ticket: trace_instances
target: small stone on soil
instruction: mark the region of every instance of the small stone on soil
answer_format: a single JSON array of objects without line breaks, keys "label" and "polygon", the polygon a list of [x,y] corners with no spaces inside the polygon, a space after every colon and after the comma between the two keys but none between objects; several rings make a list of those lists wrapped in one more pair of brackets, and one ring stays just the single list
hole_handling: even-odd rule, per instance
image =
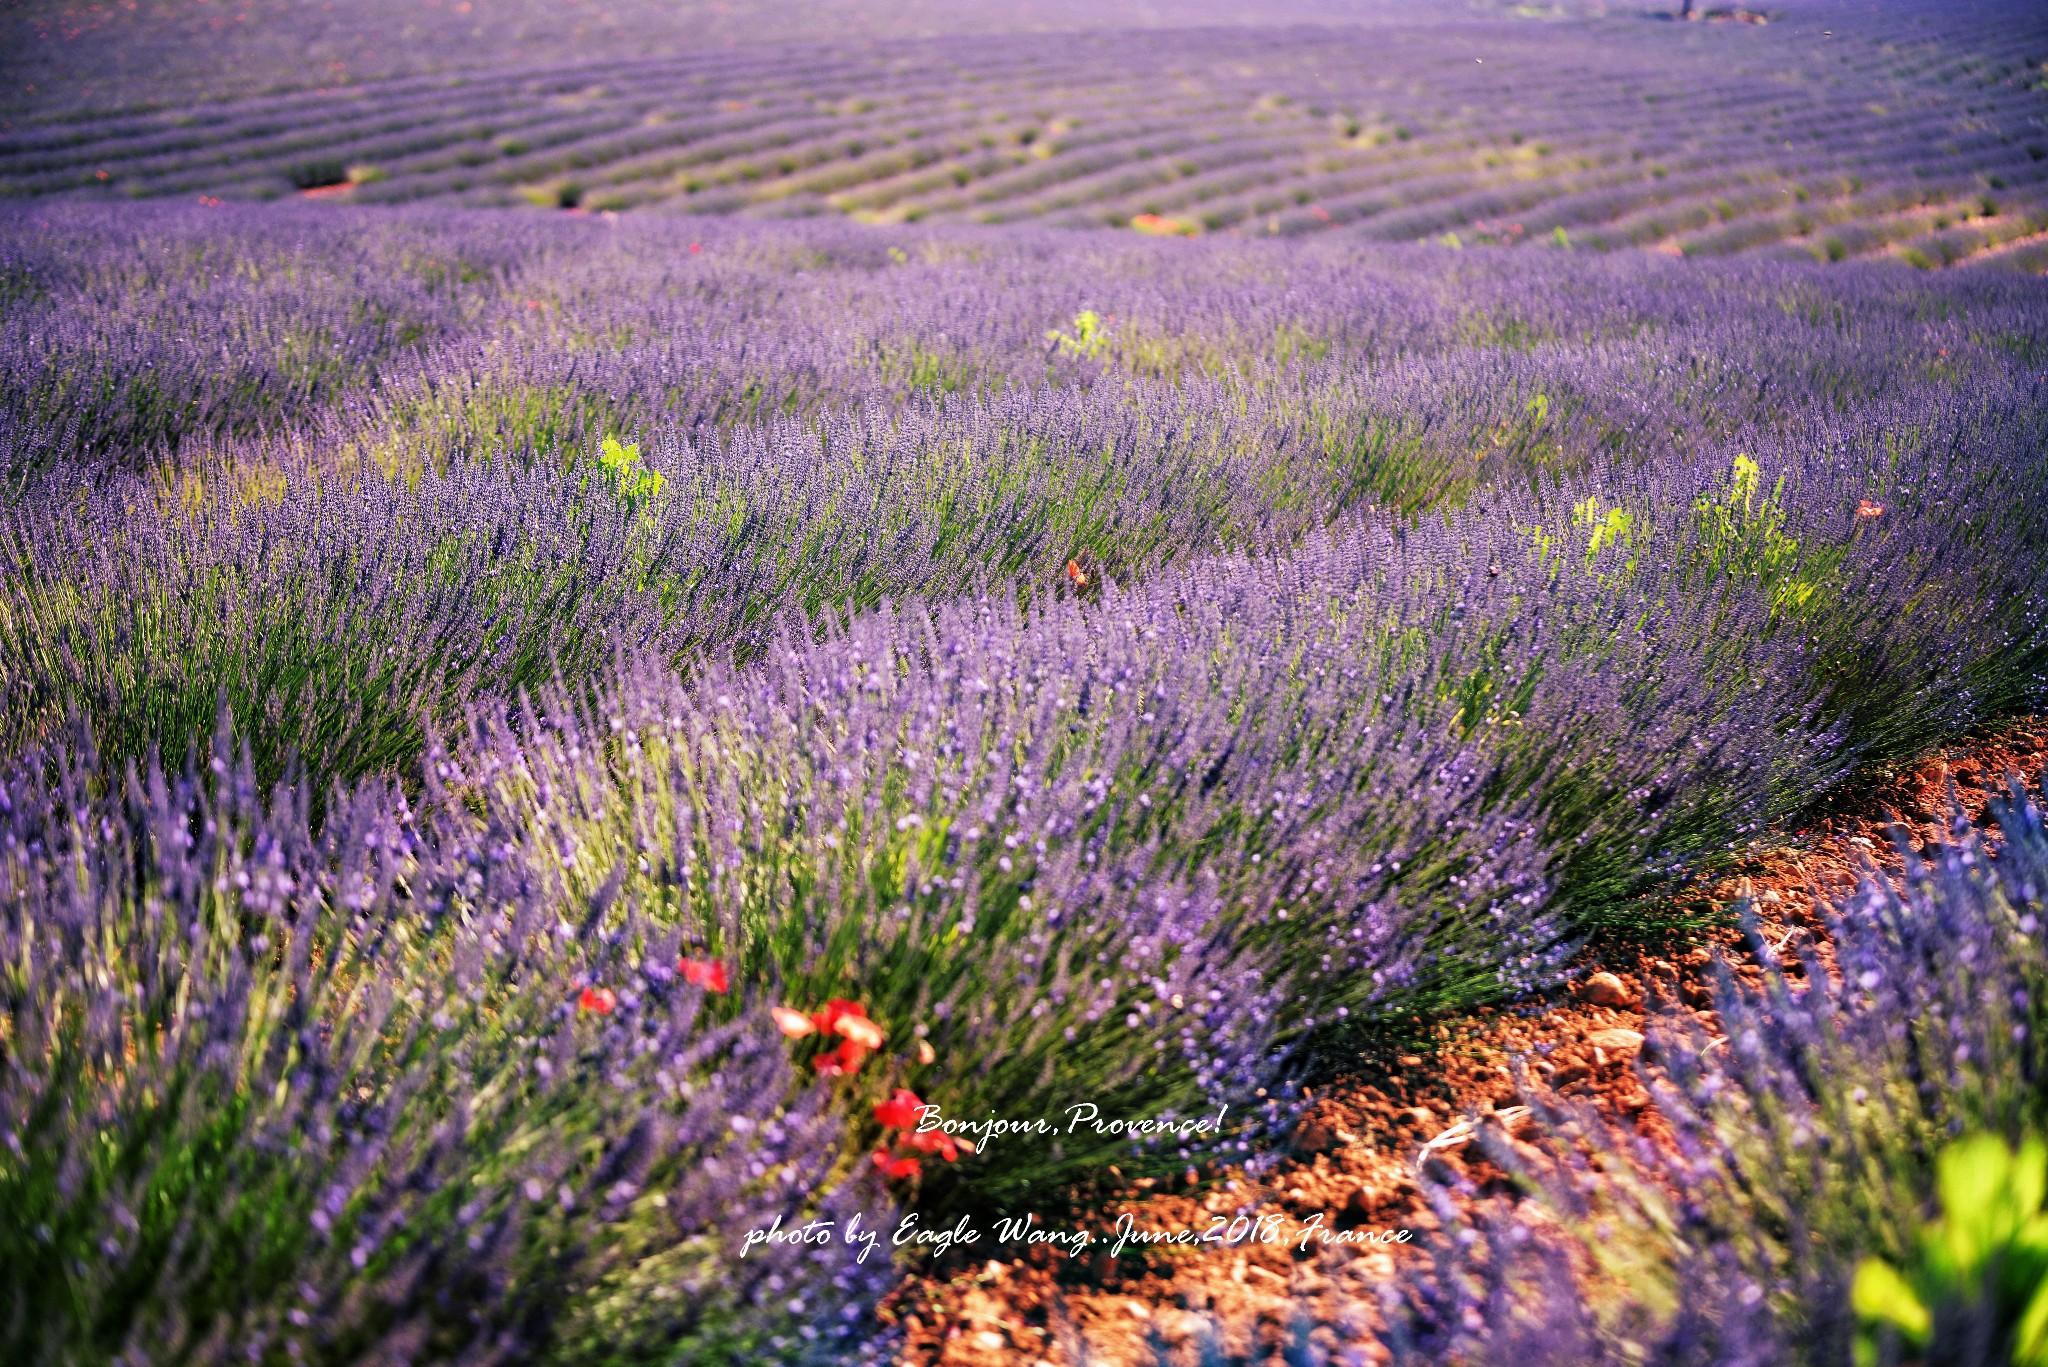
[{"label": "small stone on soil", "polygon": [[1639,1051],[1644,1041],[1644,1035],[1634,1030],[1616,1027],[1592,1032],[1588,1037],[1588,1041],[1611,1056],[1626,1058]]},{"label": "small stone on soil", "polygon": [[1340,1146],[1340,1140],[1330,1127],[1316,1120],[1306,1120],[1297,1128],[1294,1139],[1294,1146],[1300,1153],[1315,1154],[1332,1152]]},{"label": "small stone on soil", "polygon": [[1580,990],[1581,998],[1593,1005],[1616,1008],[1632,1005],[1633,996],[1619,977],[1610,972],[1603,971],[1595,974]]}]

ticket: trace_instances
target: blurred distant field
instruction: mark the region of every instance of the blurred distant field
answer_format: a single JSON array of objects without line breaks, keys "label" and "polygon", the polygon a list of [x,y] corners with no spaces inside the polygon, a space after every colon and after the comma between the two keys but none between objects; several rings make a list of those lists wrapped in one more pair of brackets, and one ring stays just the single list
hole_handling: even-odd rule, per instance
[{"label": "blurred distant field", "polygon": [[[1267,236],[1323,231],[1461,247],[1644,248],[1688,256],[1746,253],[1826,261],[1888,255],[1921,267],[1973,262],[2030,268],[2048,251],[2048,22],[2035,6],[1990,3],[1921,8],[1801,3],[1766,12],[1769,22],[1677,22],[1635,7],[1298,6],[1265,13],[1261,27],[1215,25],[1230,14],[1181,5],[1141,11],[1142,29],[1104,32],[1117,11],[989,7],[986,15],[876,4],[874,20],[833,9],[615,7],[391,7],[351,11],[347,41],[312,7],[208,4],[17,14],[8,124],[0,141],[0,194],[257,199],[304,193],[364,203],[418,202],[564,209],[1101,226]],[[982,18],[995,28],[1082,30],[960,36]]]}]

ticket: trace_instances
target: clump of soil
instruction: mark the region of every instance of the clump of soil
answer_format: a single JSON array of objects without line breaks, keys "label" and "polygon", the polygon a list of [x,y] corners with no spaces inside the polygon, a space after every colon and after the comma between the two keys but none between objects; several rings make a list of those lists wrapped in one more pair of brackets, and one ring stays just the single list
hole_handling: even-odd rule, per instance
[{"label": "clump of soil", "polygon": [[[1176,1179],[1124,1182],[1081,1222],[1107,1232],[1127,1213],[1140,1229],[1201,1230],[1278,1216],[1282,1239],[1151,1250],[1114,1259],[1099,1251],[1075,1257],[1045,1245],[908,1279],[882,1310],[903,1332],[906,1367],[1060,1367],[1147,1362],[1155,1339],[1190,1360],[1202,1334],[1217,1325],[1230,1352],[1279,1362],[1293,1308],[1351,1284],[1345,1303],[1358,1306],[1357,1284],[1391,1277],[1408,1247],[1371,1238],[1437,1227],[1419,1179],[1424,1173],[1464,1203],[1514,1195],[1512,1186],[1471,1148],[1472,1123],[1491,1116],[1515,1135],[1526,1131],[1514,1070],[1557,1093],[1590,1101],[1609,1119],[1655,1136],[1662,1124],[1636,1066],[1651,1008],[1688,1010],[1712,1031],[1710,968],[1717,950],[1742,977],[1759,971],[1748,940],[1726,914],[1702,919],[1700,930],[1632,943],[1609,936],[1588,946],[1574,965],[1567,989],[1552,1001],[1480,1010],[1436,1021],[1422,1039],[1366,1052],[1332,1084],[1314,1089],[1280,1162],[1253,1176],[1241,1167]],[[1747,896],[1785,971],[1797,976],[1799,948],[1829,966],[1821,905],[1854,890],[1865,868],[1902,872],[1901,840],[1915,854],[1946,837],[1953,802],[1981,829],[1989,795],[2014,775],[2037,786],[2048,751],[2048,720],[2034,719],[1850,786],[1738,875],[1708,890],[1719,912]],[[1322,1227],[1356,1242],[1296,1241],[1305,1223],[1321,1216]],[[1384,1356],[1367,1328],[1345,1340],[1373,1361]]]}]

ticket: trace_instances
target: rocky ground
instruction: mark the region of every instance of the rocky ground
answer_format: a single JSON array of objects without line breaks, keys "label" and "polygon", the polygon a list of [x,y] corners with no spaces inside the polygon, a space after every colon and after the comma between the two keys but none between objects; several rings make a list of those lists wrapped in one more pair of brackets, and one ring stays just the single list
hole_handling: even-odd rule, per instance
[{"label": "rocky ground", "polygon": [[[1654,1132],[1661,1122],[1639,1075],[1646,1014],[1664,1008],[1693,1012],[1711,1031],[1709,969],[1718,946],[1742,972],[1755,972],[1755,953],[1728,915],[1707,915],[1696,929],[1644,941],[1605,937],[1588,946],[1574,965],[1569,992],[1550,1002],[1489,1009],[1427,1023],[1375,1045],[1311,1097],[1283,1160],[1254,1177],[1240,1168],[1160,1182],[1144,1178],[1082,1203],[1084,1226],[1110,1232],[1125,1213],[1139,1229],[1206,1230],[1243,1215],[1252,1229],[1263,1216],[1281,1238],[1151,1250],[1139,1256],[1067,1255],[1043,1245],[1010,1260],[955,1261],[908,1281],[883,1312],[905,1329],[904,1364],[1069,1367],[1147,1362],[1149,1340],[1160,1339],[1189,1359],[1205,1325],[1219,1325],[1228,1349],[1277,1362],[1291,1306],[1345,1290],[1355,1306],[1361,1285],[1386,1278],[1409,1249],[1375,1237],[1436,1226],[1417,1179],[1424,1171],[1467,1201],[1514,1198],[1511,1183],[1468,1149],[1473,1126],[1489,1114],[1515,1134],[1527,1126],[1514,1068],[1555,1092],[1591,1101],[1611,1120]],[[2048,719],[2033,719],[1853,785],[1708,895],[1721,912],[1746,894],[1758,909],[1765,941],[1788,954],[1809,943],[1827,960],[1820,901],[1852,891],[1867,860],[1893,873],[1901,866],[1894,836],[1903,830],[1916,850],[1938,837],[1948,816],[1950,784],[1972,821],[1984,822],[1986,797],[2012,773],[2037,786],[2048,750]],[[1347,1242],[1298,1238],[1316,1218]]]}]

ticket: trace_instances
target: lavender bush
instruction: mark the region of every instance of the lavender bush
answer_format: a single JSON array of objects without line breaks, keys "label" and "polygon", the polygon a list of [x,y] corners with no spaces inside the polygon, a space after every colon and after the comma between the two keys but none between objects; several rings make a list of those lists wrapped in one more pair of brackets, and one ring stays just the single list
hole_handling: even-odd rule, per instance
[{"label": "lavender bush", "polygon": [[[610,436],[683,447],[767,420],[928,406],[1017,390],[1123,389],[1134,380],[1223,383],[1203,411],[1234,418],[1227,453],[1258,471],[1277,456],[1300,481],[1325,443],[1399,449],[1424,492],[1490,472],[1587,464],[1739,439],[1789,420],[1834,420],[1868,400],[2002,378],[2037,380],[2041,328],[2032,285],[2001,275],[1916,276],[1861,267],[1823,274],[1752,262],[1701,271],[1641,257],[1439,255],[1318,240],[1296,244],[1190,243],[1168,262],[1148,243],[1030,232],[709,223],[622,219],[613,224],[412,210],[338,219],[308,208],[47,205],[6,210],[0,235],[11,327],[0,341],[4,407],[55,455],[92,453],[143,465],[162,446],[210,447],[270,431],[405,467],[529,452],[560,462]],[[1047,341],[1087,309],[1106,319],[1098,348],[1075,354]],[[1176,428],[1170,391],[1152,391],[1159,418],[1140,425],[1154,443]],[[1024,413],[989,415],[1030,430],[1062,406],[1042,392]]]},{"label": "lavender bush", "polygon": [[[1867,1351],[1895,1355],[1903,1345],[1861,1325],[1849,1287],[1862,1259],[1913,1267],[1922,1228],[1936,1217],[1936,1159],[1959,1134],[2015,1140],[2042,1132],[2039,1006],[2044,978],[2038,940],[2048,859],[2041,808],[2016,789],[1994,807],[2003,839],[1995,853],[1959,818],[1954,841],[1909,860],[1902,893],[1874,870],[1830,920],[1835,972],[1812,954],[1782,960],[1762,941],[1763,982],[1744,987],[1722,967],[1714,1001],[1726,1036],[1713,1038],[1678,1013],[1651,1027],[1645,1079],[1677,1135],[1674,1149],[1611,1132],[1580,1105],[1536,1097],[1564,1160],[1546,1169],[1496,1133],[1488,1139],[1490,1157],[1530,1177],[1551,1219],[1500,1213],[1439,1244],[1428,1272],[1386,1303],[1399,1361],[1489,1361],[1510,1350],[1536,1362],[1848,1363],[1861,1328]],[[1989,1296],[1939,1306],[1924,1361],[2001,1362],[2012,1321],[1997,1322]]]},{"label": "lavender bush", "polygon": [[[779,1246],[736,1261],[738,1232],[774,1220],[887,1218],[879,1193],[841,1151],[842,1122],[825,1093],[793,1074],[782,1039],[756,1001],[708,1017],[705,994],[674,979],[674,932],[629,913],[602,934],[579,934],[506,863],[508,830],[430,821],[384,784],[333,796],[318,834],[308,829],[304,794],[286,787],[261,801],[249,764],[222,743],[200,770],[108,772],[87,752],[42,767],[62,776],[49,788],[21,778],[2,789],[7,1029],[0,1051],[7,1129],[0,1137],[0,1297],[11,1361],[358,1361],[399,1356],[440,1360],[839,1361],[873,1328],[863,1316],[887,1269]],[[604,1012],[578,1009],[584,987],[610,994]]]},{"label": "lavender bush", "polygon": [[[379,480],[336,489],[311,479],[285,479],[250,508],[236,488],[207,490],[182,506],[142,480],[98,477],[77,466],[56,470],[4,518],[11,567],[1,631],[11,662],[0,675],[10,750],[62,736],[68,718],[87,717],[115,763],[203,743],[223,702],[241,727],[266,783],[302,766],[318,799],[331,779],[378,773],[414,781],[427,727],[478,693],[542,682],[556,671],[595,667],[619,649],[666,645],[672,618],[646,583],[652,541],[631,499],[542,476],[497,469],[423,478],[412,487]],[[51,516],[59,501],[70,501],[71,516]]]}]

